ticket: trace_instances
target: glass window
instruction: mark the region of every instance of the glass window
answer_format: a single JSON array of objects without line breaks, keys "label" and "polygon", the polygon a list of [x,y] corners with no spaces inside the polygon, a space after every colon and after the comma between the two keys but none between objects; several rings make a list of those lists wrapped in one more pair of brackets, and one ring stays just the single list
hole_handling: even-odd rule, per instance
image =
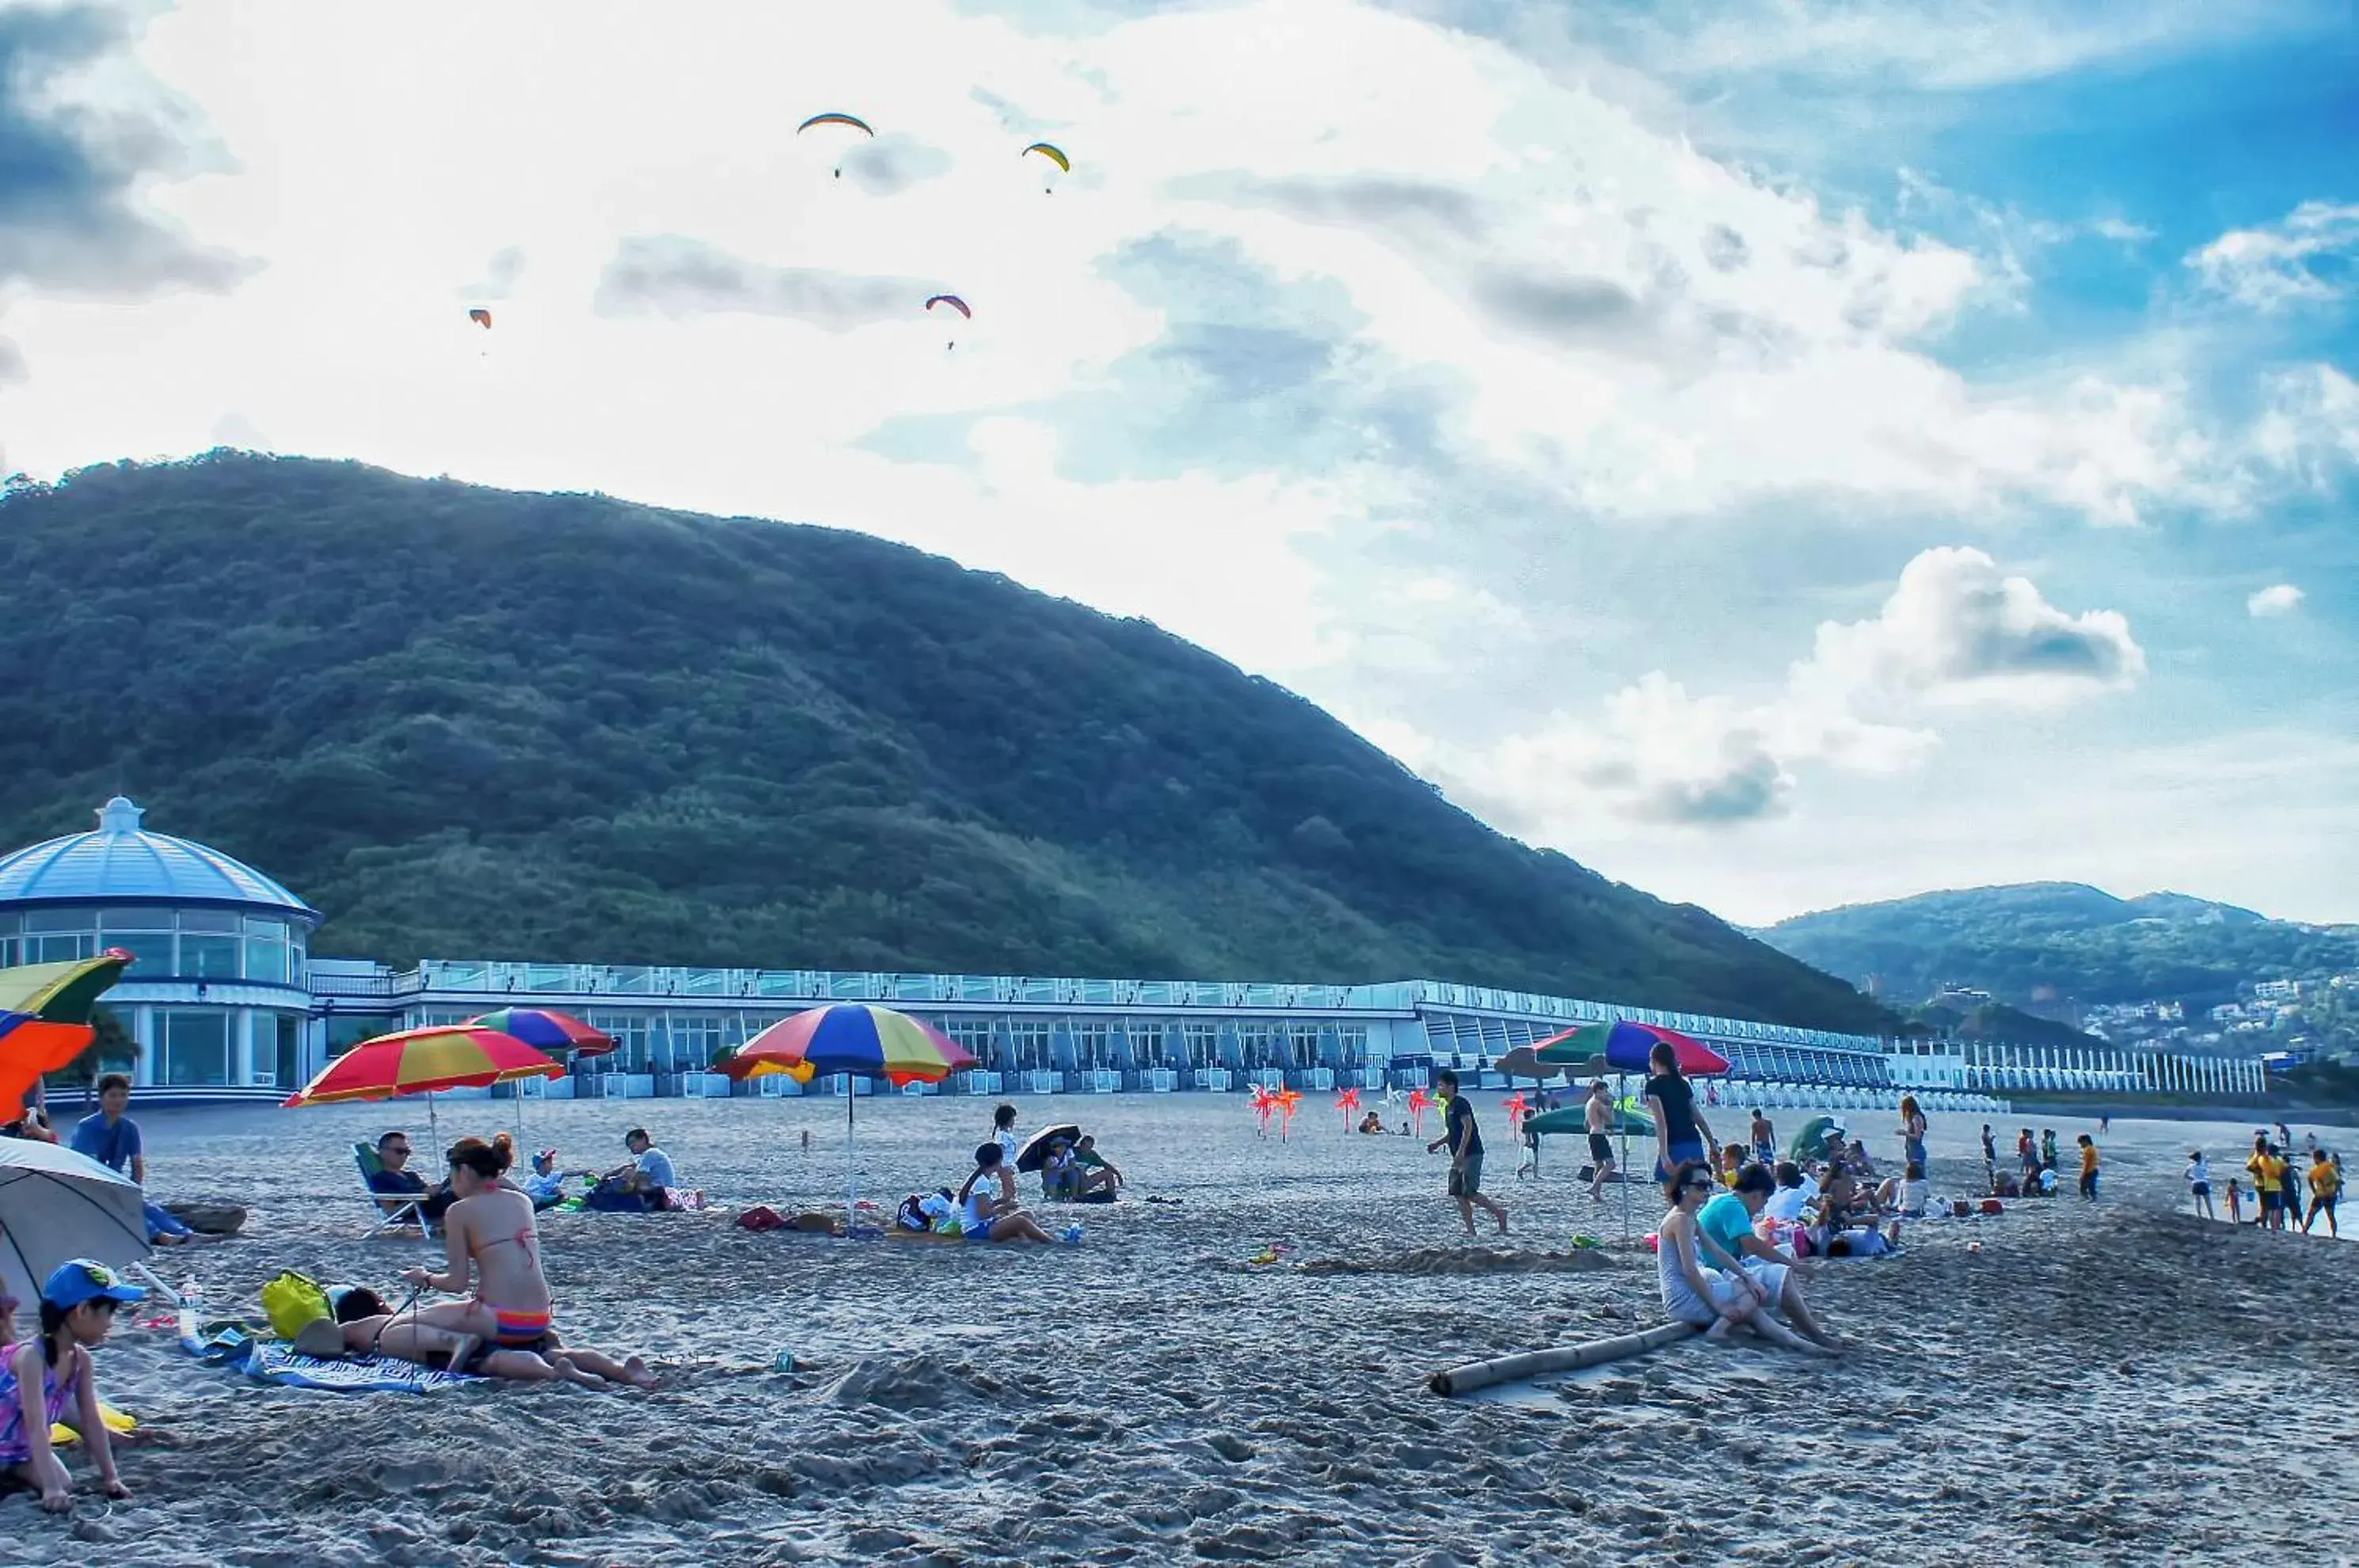
[{"label": "glass window", "polygon": [[240,918],[234,911],[212,909],[181,909],[179,914],[179,927],[183,931],[234,933],[240,931]]},{"label": "glass window", "polygon": [[176,1086],[218,1086],[228,1083],[229,1051],[229,1014],[218,1011],[168,1011],[159,1015],[158,1023],[163,1040],[163,1083]]},{"label": "glass window", "polygon": [[0,936],[0,968],[12,967],[20,963],[20,942],[18,938],[11,936]]},{"label": "glass window", "polygon": [[[282,1013],[275,1015],[273,1065],[276,1073],[272,1082],[275,1085],[294,1088],[301,1083],[301,1037],[304,1019],[299,1015]],[[261,1063],[257,1062],[257,1079]]]},{"label": "glass window", "polygon": [[185,975],[194,977],[234,979],[239,975],[240,942],[236,937],[223,935],[184,935],[180,939],[180,967]]},{"label": "glass window", "polygon": [[245,933],[250,937],[267,937],[284,941],[287,933],[287,923],[280,920],[260,917],[246,917],[243,921]]},{"label": "glass window", "polygon": [[102,911],[99,922],[102,929],[108,931],[170,931],[173,928],[173,915],[169,908],[111,908]]},{"label": "glass window", "polygon": [[24,941],[27,963],[64,962],[92,957],[96,952],[94,932],[86,931],[67,934],[54,934],[27,937]]},{"label": "glass window", "polygon": [[0,913],[0,933],[12,934],[17,933],[21,929],[21,916],[14,912]]},{"label": "glass window", "polygon": [[71,931],[92,930],[95,925],[94,912],[87,909],[31,910],[24,916],[27,931]]},{"label": "glass window", "polygon": [[288,979],[288,951],[284,942],[250,936],[245,942],[245,977],[253,981],[284,983]]},{"label": "glass window", "polygon": [[174,966],[173,938],[169,933],[123,933],[108,931],[103,938],[106,948],[118,948],[132,953],[135,963],[125,975],[125,979],[147,979],[174,975],[178,973]]}]

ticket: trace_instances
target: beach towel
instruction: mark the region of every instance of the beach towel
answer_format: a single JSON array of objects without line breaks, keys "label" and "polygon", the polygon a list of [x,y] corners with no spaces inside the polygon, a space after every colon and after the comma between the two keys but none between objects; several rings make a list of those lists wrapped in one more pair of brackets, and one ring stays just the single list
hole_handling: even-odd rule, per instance
[{"label": "beach towel", "polygon": [[383,1356],[353,1356],[330,1361],[303,1356],[279,1341],[255,1342],[244,1368],[247,1376],[262,1382],[318,1390],[353,1393],[375,1391],[428,1392],[486,1381],[481,1377],[456,1374]]}]

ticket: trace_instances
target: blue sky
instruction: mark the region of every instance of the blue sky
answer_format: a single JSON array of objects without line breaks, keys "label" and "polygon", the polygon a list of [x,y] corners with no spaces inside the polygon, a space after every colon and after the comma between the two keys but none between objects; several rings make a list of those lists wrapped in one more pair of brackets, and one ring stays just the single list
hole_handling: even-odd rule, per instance
[{"label": "blue sky", "polygon": [[[1,4],[0,454],[31,474],[226,443],[867,529],[1169,628],[1317,700],[1498,826],[1638,886],[1748,921],[1926,888],[2049,877],[2199,893],[2298,919],[2359,920],[2359,22],[2348,4],[1767,4],[1755,7],[1451,0],[701,7],[693,27],[617,0],[584,0],[553,30],[530,8]],[[793,131],[831,108],[867,116],[875,139]],[[1063,178],[1019,151],[1041,137],[1073,155]],[[921,304],[940,289],[975,307],[952,328]]]}]

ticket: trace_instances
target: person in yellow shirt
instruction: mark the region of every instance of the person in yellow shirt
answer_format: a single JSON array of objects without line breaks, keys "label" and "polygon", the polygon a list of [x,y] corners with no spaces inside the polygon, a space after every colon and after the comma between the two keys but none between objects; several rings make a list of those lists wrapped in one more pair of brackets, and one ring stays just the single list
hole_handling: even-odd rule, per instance
[{"label": "person in yellow shirt", "polygon": [[2077,1137],[2080,1152],[2079,1192],[2084,1200],[2093,1203],[2097,1197],[2100,1166],[2099,1150],[2089,1134],[2082,1134]]},{"label": "person in yellow shirt", "polygon": [[2257,1223],[2269,1229],[2282,1229],[2284,1214],[2283,1172],[2286,1168],[2265,1136],[2256,1137],[2253,1153],[2245,1164],[2253,1178],[2259,1213]]},{"label": "person in yellow shirt", "polygon": [[2310,1203],[2302,1227],[2305,1234],[2310,1234],[2313,1224],[2322,1211],[2327,1219],[2331,1236],[2339,1237],[2335,1211],[2342,1173],[2324,1149],[2313,1150],[2313,1162],[2308,1172],[2310,1194]]}]

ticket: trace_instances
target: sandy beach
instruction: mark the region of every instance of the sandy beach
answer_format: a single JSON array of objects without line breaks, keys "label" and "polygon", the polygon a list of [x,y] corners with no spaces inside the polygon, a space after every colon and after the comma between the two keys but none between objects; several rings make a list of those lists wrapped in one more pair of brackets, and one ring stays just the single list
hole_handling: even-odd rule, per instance
[{"label": "sandy beach", "polygon": [[[1856,1348],[1836,1361],[1694,1343],[1553,1384],[1450,1402],[1421,1387],[1435,1367],[1660,1322],[1652,1258],[1573,1183],[1578,1139],[1549,1139],[1545,1180],[1518,1181],[1496,1094],[1480,1094],[1492,1190],[1513,1208],[1512,1234],[1464,1251],[1440,1157],[1408,1138],[1352,1136],[1315,1100],[1285,1141],[1259,1138],[1242,1096],[1022,1100],[1022,1127],[1078,1119],[1131,1179],[1121,1205],[1054,1211],[1088,1227],[1080,1247],[933,1247],[748,1233],[710,1214],[543,1216],[547,1268],[570,1340],[658,1359],[666,1381],[653,1395],[479,1385],[427,1395],[341,1395],[268,1388],[188,1358],[167,1332],[125,1324],[99,1356],[101,1392],[143,1422],[122,1461],[135,1500],[108,1505],[85,1475],[71,1519],[48,1519],[22,1491],[0,1503],[11,1563],[122,1564],[1158,1563],[1212,1561],[1364,1563],[2257,1562],[2331,1554],[2359,1502],[2359,1355],[2341,1308],[2359,1284],[2359,1249],[2200,1223],[2184,1212],[2183,1153],[2201,1142],[2224,1177],[2249,1138],[2249,1125],[2117,1122],[2105,1140],[2105,1201],[2024,1203],[2000,1219],[1912,1225],[1904,1257],[1832,1265],[1808,1289]],[[158,1196],[237,1195],[254,1208],[243,1237],[157,1260],[168,1280],[201,1282],[208,1313],[256,1312],[259,1286],[280,1268],[383,1288],[424,1253],[417,1239],[361,1240],[367,1221],[346,1146],[389,1126],[427,1133],[417,1106],[141,1113]],[[641,1121],[716,1204],[842,1203],[841,1104],[738,1101],[536,1105],[524,1145],[557,1144],[570,1166],[619,1163],[623,1130]],[[989,1103],[894,1099],[862,1103],[861,1191],[883,1201],[962,1178]],[[1935,1192],[1979,1188],[1978,1117],[1934,1122]],[[490,1130],[506,1106],[444,1106],[441,1134]],[[1888,1113],[1850,1113],[1882,1160],[1897,1152]],[[1582,1230],[1612,1242],[1603,1258],[1549,1258]],[[1632,1207],[1639,1233],[1661,1212],[1649,1192]],[[1269,1242],[1290,1247],[1275,1268],[1248,1261]],[[2049,1120],[2068,1150],[2087,1122]]]}]

